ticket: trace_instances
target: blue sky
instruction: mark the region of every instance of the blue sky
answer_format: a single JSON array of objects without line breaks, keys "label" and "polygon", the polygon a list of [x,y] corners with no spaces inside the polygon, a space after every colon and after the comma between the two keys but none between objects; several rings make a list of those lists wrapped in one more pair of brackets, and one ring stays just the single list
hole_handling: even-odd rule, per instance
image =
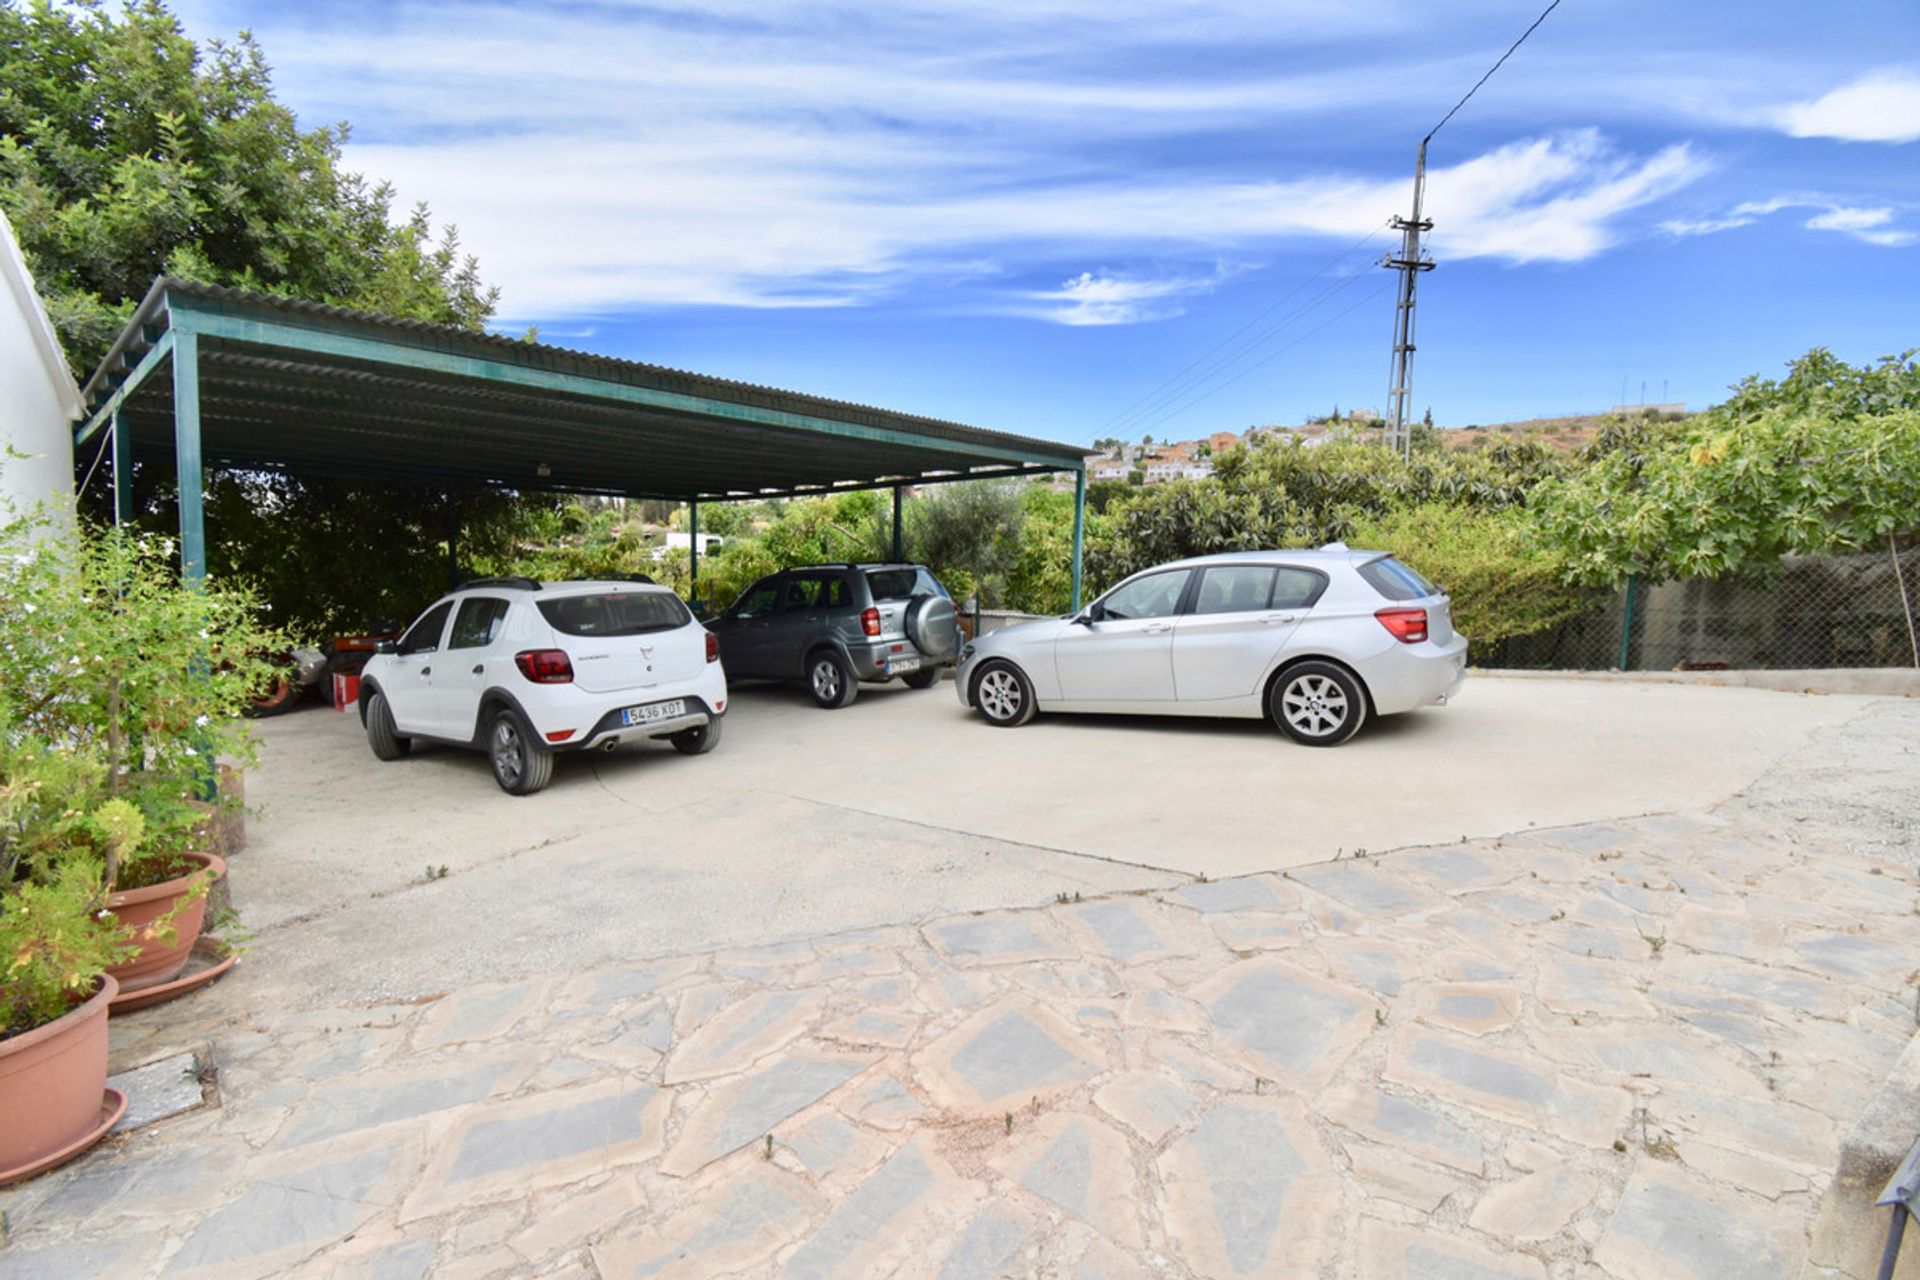
[{"label": "blue sky", "polygon": [[[598,4],[177,0],[187,30],[200,39],[252,28],[274,67],[280,96],[308,122],[351,121],[350,163],[456,224],[502,294],[502,327],[538,325],[546,341],[1054,438],[1173,438],[1385,402],[1393,276],[1369,264],[1390,246],[1385,221],[1408,204],[1415,144],[1538,13],[1541,0],[1273,0],[1245,4],[1130,0],[731,0]],[[1910,0],[1680,4],[1667,0],[1567,0],[1432,143],[1429,199],[1438,269],[1423,278],[1413,402],[1445,426],[1604,408],[1625,398],[1712,403],[1747,372],[1771,373],[1814,344],[1861,362],[1920,342],[1920,8]]]}]

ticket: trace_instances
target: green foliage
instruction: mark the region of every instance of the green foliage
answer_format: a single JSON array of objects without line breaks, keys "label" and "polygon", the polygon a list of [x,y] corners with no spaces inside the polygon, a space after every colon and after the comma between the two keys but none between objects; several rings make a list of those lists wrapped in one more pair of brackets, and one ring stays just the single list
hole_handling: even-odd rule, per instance
[{"label": "green foliage", "polygon": [[[409,620],[450,586],[446,540],[454,531],[461,573],[507,572],[522,546],[538,549],[556,527],[561,506],[557,499],[485,489],[447,491],[368,486],[336,479],[221,471],[209,475],[204,497],[210,573],[216,581],[247,581],[266,619],[300,643],[320,644],[336,633],[358,633],[380,618]],[[176,522],[172,477],[155,475],[153,468],[135,468],[136,523],[155,537],[164,537]]]},{"label": "green foliage", "polygon": [[622,507],[606,501],[578,500],[540,509],[524,503],[518,512],[523,526],[518,539],[509,547],[496,547],[468,560],[479,574],[519,574],[546,581],[619,576],[641,572],[660,578],[660,566],[653,561],[639,520]]},{"label": "green foliage", "polygon": [[1546,630],[1583,613],[1592,606],[1586,593],[1567,584],[1565,554],[1542,540],[1519,508],[1491,509],[1436,502],[1356,518],[1348,535],[1354,546],[1389,551],[1450,594],[1454,627],[1469,637],[1473,657],[1488,657],[1503,640]]},{"label": "green foliage", "polygon": [[473,258],[462,255],[451,227],[436,236],[424,205],[396,225],[392,190],[340,168],[346,125],[300,130],[293,113],[274,99],[266,60],[248,35],[198,48],[160,0],[133,0],[115,14],[100,0],[59,4],[0,2],[0,204],[13,224],[78,377],[90,373],[154,277],[161,272],[476,329],[491,315],[498,293],[482,285]]},{"label": "green foliage", "polygon": [[1567,553],[1571,578],[1607,585],[1632,574],[1646,581],[1698,576],[1716,578],[1764,573],[1786,555],[1837,552],[1877,546],[1920,529],[1920,364],[1911,352],[1857,368],[1818,348],[1792,363],[1784,381],[1747,378],[1729,401],[1682,424],[1637,420],[1613,425],[1590,445],[1585,467],[1545,483],[1530,503],[1545,535]]},{"label": "green foliage", "polygon": [[[1055,490],[1043,485],[1028,485],[1023,495],[1023,508],[1012,565],[1005,580],[1004,607],[1020,611],[1045,614],[1064,614],[1070,606],[1072,532],[1074,503],[1072,491]],[[1100,515],[1090,509],[1087,514],[1088,537],[1101,524]]]},{"label": "green foliage", "polygon": [[768,502],[754,512],[755,530],[751,537],[739,534],[714,552],[701,557],[696,596],[723,608],[757,578],[795,565],[880,560],[891,555],[891,498],[876,491],[860,491],[827,497]]},{"label": "green foliage", "polygon": [[247,590],[216,580],[200,591],[180,585],[171,541],[110,530],[86,533],[71,541],[36,541],[33,529],[16,525],[0,536],[0,719],[19,742],[36,742],[105,763],[101,786],[138,806],[143,822],[140,857],[129,856],[114,878],[114,832],[103,826],[90,844],[106,856],[111,879],[122,889],[165,877],[173,856],[192,847],[192,829],[204,815],[191,804],[218,757],[251,763],[254,748],[241,713],[273,677],[263,655],[282,646],[279,634],[259,625],[257,602]]},{"label": "green foliage", "polygon": [[1523,503],[1531,486],[1553,469],[1555,462],[1537,445],[1517,446],[1468,457],[1423,450],[1407,461],[1355,431],[1312,446],[1294,438],[1264,437],[1250,446],[1238,445],[1216,456],[1214,475],[1206,480],[1179,480],[1149,488],[1109,508],[1103,534],[1089,542],[1088,565],[1091,583],[1102,587],[1152,565],[1188,556],[1230,551],[1316,545],[1349,537],[1356,520],[1435,502],[1498,510]]},{"label": "green foliage", "polygon": [[1002,481],[978,481],[939,485],[923,490],[904,511],[908,557],[929,565],[956,599],[978,598],[983,607],[999,606],[1007,597],[1007,578],[1018,560],[1024,519],[1023,486]]},{"label": "green foliage", "polygon": [[280,636],[256,624],[257,604],[247,592],[215,580],[200,591],[180,585],[170,542],[117,531],[85,531],[70,540],[53,539],[44,525],[17,522],[0,531],[0,974],[0,1035],[17,1033],[55,1018],[91,989],[104,968],[129,954],[113,916],[103,914],[109,892],[154,884],[177,876],[205,813],[194,803],[218,756],[248,764],[254,751],[240,713],[272,676],[261,655],[280,645]]}]

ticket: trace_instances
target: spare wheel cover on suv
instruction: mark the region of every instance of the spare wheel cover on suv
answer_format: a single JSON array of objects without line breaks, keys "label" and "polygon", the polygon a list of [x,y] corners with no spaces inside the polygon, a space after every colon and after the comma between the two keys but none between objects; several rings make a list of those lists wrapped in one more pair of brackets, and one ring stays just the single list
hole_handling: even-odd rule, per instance
[{"label": "spare wheel cover on suv", "polygon": [[905,619],[906,634],[926,657],[936,660],[944,660],[955,656],[957,636],[956,612],[951,600],[942,595],[925,594],[912,597],[908,603]]}]

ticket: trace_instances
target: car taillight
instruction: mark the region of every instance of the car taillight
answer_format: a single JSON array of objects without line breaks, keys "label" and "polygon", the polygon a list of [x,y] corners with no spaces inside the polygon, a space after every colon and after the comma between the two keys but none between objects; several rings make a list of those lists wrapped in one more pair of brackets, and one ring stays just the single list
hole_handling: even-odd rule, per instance
[{"label": "car taillight", "polygon": [[720,660],[720,644],[718,636],[714,633],[708,631],[705,636],[705,651],[706,661],[710,663]]},{"label": "car taillight", "polygon": [[877,636],[881,634],[881,620],[879,610],[870,606],[861,613],[861,622],[864,633],[868,636]]},{"label": "car taillight", "polygon": [[1412,644],[1426,641],[1428,634],[1428,621],[1426,609],[1421,608],[1387,608],[1376,611],[1375,618],[1402,643]]},{"label": "car taillight", "polygon": [[531,682],[545,684],[570,683],[575,678],[567,652],[555,649],[521,651],[515,655],[515,662],[522,674]]}]

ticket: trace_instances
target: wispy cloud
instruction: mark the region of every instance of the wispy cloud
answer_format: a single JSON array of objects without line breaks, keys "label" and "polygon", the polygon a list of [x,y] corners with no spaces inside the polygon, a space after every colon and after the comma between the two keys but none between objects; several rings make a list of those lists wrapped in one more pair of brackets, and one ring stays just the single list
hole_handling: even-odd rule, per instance
[{"label": "wispy cloud", "polygon": [[1094,326],[1128,324],[1171,318],[1183,313],[1183,300],[1214,290],[1226,273],[1222,270],[1207,278],[1181,275],[1158,278],[1112,274],[1103,270],[1083,272],[1062,282],[1057,289],[1029,293],[1033,306],[1021,312],[1068,326]]},{"label": "wispy cloud", "polygon": [[[1036,173],[1031,156],[984,147],[937,154],[875,136],[708,125],[666,140],[544,134],[354,149],[352,160],[460,213],[463,233],[505,289],[513,317],[589,314],[624,305],[847,306],[902,293],[931,278],[985,280],[984,263],[1042,263],[1097,253],[1109,259],[1258,253],[1282,241],[1363,236],[1407,202],[1407,180],[1328,173],[1284,181],[1230,181],[1199,175],[1084,176]],[[1708,165],[1684,144],[1643,156],[1621,152],[1593,131],[1514,143],[1429,175],[1436,251],[1453,258],[1572,262],[1602,252],[1624,234],[1623,217],[1697,179]],[[1057,297],[1039,313],[1078,324],[1167,314],[1173,298],[1196,291],[1196,273],[1149,281],[1117,270],[1090,274],[1079,295]]]},{"label": "wispy cloud", "polygon": [[1920,72],[1905,67],[1875,70],[1818,97],[1779,108],[1774,117],[1791,136],[1861,142],[1906,143],[1920,139]]},{"label": "wispy cloud", "polygon": [[1845,204],[1817,195],[1779,195],[1768,200],[1743,202],[1721,216],[1696,219],[1674,219],[1663,222],[1660,228],[1675,236],[1686,237],[1712,234],[1748,226],[1771,214],[1790,209],[1817,209],[1822,210],[1802,223],[1807,230],[1842,233],[1866,243],[1883,247],[1900,247],[1919,239],[1915,232],[1892,226],[1896,211],[1890,206],[1863,207]]},{"label": "wispy cloud", "polygon": [[[288,16],[270,41],[282,87],[308,118],[350,117],[362,125],[348,160],[454,221],[503,293],[507,322],[567,321],[639,306],[847,307],[903,298],[925,306],[941,284],[955,310],[993,309],[1069,323],[1119,323],[1173,313],[1220,260],[1265,257],[1292,242],[1357,238],[1406,206],[1410,175],[1340,141],[1337,123],[1380,112],[1444,110],[1442,86],[1469,82],[1486,64],[1486,50],[1437,41],[1396,46],[1382,37],[1419,13],[1403,0],[1280,0],[1254,8],[1228,0],[903,0],[884,8],[798,0],[610,0],[589,10],[457,0],[368,8],[357,25]],[[1526,128],[1519,140],[1455,151],[1429,178],[1436,253],[1516,262],[1581,260],[1637,233],[1640,210],[1701,178],[1710,164],[1688,144],[1628,146],[1595,130]],[[1107,266],[1038,296],[1024,283],[1074,274],[1093,261]],[[1526,80],[1516,78],[1496,101],[1527,100]],[[231,0],[179,0],[190,9]]]}]

